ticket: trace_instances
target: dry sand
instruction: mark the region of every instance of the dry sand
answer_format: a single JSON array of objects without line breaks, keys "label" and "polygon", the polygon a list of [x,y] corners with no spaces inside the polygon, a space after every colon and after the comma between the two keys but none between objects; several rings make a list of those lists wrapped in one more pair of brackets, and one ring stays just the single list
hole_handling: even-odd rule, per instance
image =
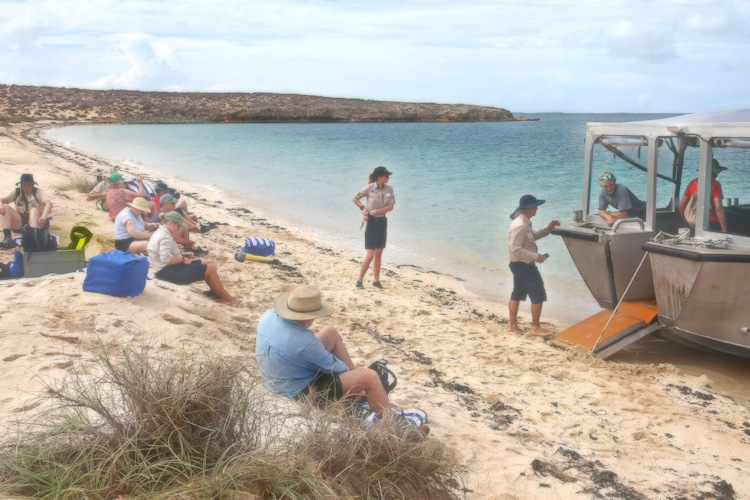
[{"label": "dry sand", "polygon": [[[193,187],[178,185],[202,220],[228,223],[195,238],[216,264],[228,290],[243,301],[240,306],[223,305],[203,296],[204,283],[183,287],[150,280],[144,292],[135,298],[119,298],[82,291],[83,272],[0,282],[0,380],[0,421],[5,426],[25,412],[46,381],[61,378],[72,366],[89,361],[95,348],[117,349],[126,344],[147,345],[162,351],[197,348],[206,344],[229,354],[246,356],[248,364],[254,365],[255,325],[277,294],[302,281],[318,286],[335,308],[335,316],[319,323],[333,323],[343,334],[357,363],[387,359],[400,379],[392,397],[398,407],[422,407],[430,414],[434,438],[458,449],[470,470],[464,490],[468,499],[585,498],[750,498],[750,416],[747,409],[730,397],[713,392],[709,378],[684,376],[673,365],[634,365],[597,360],[584,351],[558,349],[544,339],[507,331],[506,308],[464,293],[453,283],[432,274],[388,266],[386,251],[382,290],[353,287],[361,256],[345,253],[259,217],[249,209],[229,207],[217,201],[189,194]],[[0,128],[0,192],[13,188],[21,172],[32,172],[54,202],[52,232],[66,239],[73,224],[87,225],[97,235],[86,251],[88,257],[112,249],[112,224],[82,193],[60,189],[70,177],[109,167],[96,159],[42,144],[34,133],[24,136],[22,126]],[[248,235],[269,237],[276,242],[279,265],[235,261],[232,254]],[[12,252],[0,250],[0,261],[11,261]],[[545,327],[558,330],[561,325],[546,322]]]}]

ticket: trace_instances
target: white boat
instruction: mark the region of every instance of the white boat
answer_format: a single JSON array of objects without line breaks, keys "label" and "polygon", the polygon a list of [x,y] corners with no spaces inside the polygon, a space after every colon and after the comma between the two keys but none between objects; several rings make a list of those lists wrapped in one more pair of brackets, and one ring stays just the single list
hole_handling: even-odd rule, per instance
[{"label": "white boat", "polygon": [[[750,192],[750,110],[691,114],[656,120],[621,123],[588,123],[586,129],[582,200],[572,219],[552,231],[562,237],[581,276],[604,311],[573,326],[557,337],[560,341],[585,345],[600,357],[605,357],[631,342],[652,333],[695,347],[750,357]],[[598,176],[603,171],[612,171],[621,183],[627,173],[627,187],[646,204],[645,217],[620,219],[611,226],[598,213],[599,187]],[[725,195],[735,194],[722,202],[727,220],[727,233],[709,227],[709,213],[712,163],[715,158],[729,168],[734,183],[727,183],[728,176],[719,177]],[[686,229],[678,209],[686,184],[697,176],[698,180],[696,225],[692,233]]]}]

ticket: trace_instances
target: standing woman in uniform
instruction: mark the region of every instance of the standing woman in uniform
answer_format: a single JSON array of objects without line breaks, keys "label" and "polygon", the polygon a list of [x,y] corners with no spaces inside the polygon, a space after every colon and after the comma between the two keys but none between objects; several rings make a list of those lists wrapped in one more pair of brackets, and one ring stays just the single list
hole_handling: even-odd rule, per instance
[{"label": "standing woman in uniform", "polygon": [[[352,199],[354,203],[361,210],[368,220],[365,233],[365,247],[367,252],[362,264],[356,284],[357,288],[363,288],[363,279],[374,258],[373,275],[374,279],[373,286],[383,288],[379,279],[382,253],[386,245],[387,233],[387,222],[386,213],[394,208],[395,200],[393,189],[388,185],[389,177],[392,173],[382,166],[377,166],[369,176],[368,185],[358,192]],[[360,200],[364,197],[368,198],[364,205]]]}]

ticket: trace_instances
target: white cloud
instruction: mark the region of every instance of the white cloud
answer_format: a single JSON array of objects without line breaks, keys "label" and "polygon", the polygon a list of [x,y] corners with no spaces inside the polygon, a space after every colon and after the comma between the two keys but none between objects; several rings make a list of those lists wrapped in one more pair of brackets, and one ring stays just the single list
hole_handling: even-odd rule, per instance
[{"label": "white cloud", "polygon": [[16,47],[20,44],[38,41],[41,35],[53,31],[55,24],[54,19],[38,18],[14,18],[0,24],[0,42],[11,46]]},{"label": "white cloud", "polygon": [[[750,100],[726,82],[746,82],[750,71],[742,56],[750,43],[750,3],[743,0],[530,0],[465,0],[388,0],[354,3],[335,0],[182,0],[176,3],[151,0],[90,0],[86,3],[70,0],[5,1],[0,12],[0,41],[14,50],[0,50],[0,75],[6,83],[133,88],[148,90],[219,90],[288,92],[379,99],[477,103],[516,109],[601,111],[612,105],[641,107],[632,111],[667,111],[673,101],[682,110],[722,107],[723,100]],[[678,85],[678,81],[693,83],[694,89]]]},{"label": "white cloud", "polygon": [[146,34],[127,34],[120,36],[119,50],[124,56],[129,65],[127,69],[116,74],[111,74],[88,83],[87,86],[94,88],[159,89],[165,90],[179,87],[180,81],[180,75],[170,62],[171,50],[168,45]]},{"label": "white cloud", "polygon": [[630,57],[656,63],[663,62],[677,57],[671,33],[656,33],[634,22],[621,20],[610,26],[604,35],[608,48],[613,55],[624,57]]}]

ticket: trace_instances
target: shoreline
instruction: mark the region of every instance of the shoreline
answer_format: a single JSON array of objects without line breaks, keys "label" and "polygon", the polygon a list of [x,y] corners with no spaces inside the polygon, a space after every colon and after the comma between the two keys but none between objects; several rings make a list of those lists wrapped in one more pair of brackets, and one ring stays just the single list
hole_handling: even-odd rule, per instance
[{"label": "shoreline", "polygon": [[[635,365],[598,360],[582,349],[560,350],[542,339],[508,332],[505,306],[462,291],[458,283],[444,277],[385,264],[383,269],[394,286],[381,291],[370,287],[358,292],[350,279],[362,258],[321,243],[242,207],[228,207],[209,198],[196,198],[185,190],[201,220],[228,222],[195,239],[206,248],[228,290],[243,300],[239,307],[216,303],[203,295],[204,283],[181,287],[153,280],[139,297],[121,298],[81,292],[82,272],[0,282],[0,298],[6,307],[0,314],[0,349],[4,351],[0,374],[6,382],[0,401],[0,419],[7,423],[33,409],[32,396],[43,390],[42,379],[62,383],[68,367],[89,362],[98,348],[116,352],[126,343],[164,351],[198,349],[208,346],[228,356],[240,356],[254,367],[254,338],[257,321],[281,291],[304,281],[317,285],[334,308],[334,315],[317,325],[334,324],[342,333],[358,366],[386,358],[400,379],[392,397],[397,407],[423,407],[431,417],[432,439],[439,439],[457,450],[471,470],[462,491],[468,499],[565,498],[617,497],[750,498],[750,412],[731,398],[714,392],[708,376],[690,377],[668,364]],[[111,222],[82,194],[59,187],[76,174],[94,175],[85,161],[98,162],[98,158],[65,158],[21,134],[21,130],[45,125],[11,125],[0,138],[3,149],[1,182],[10,188],[21,172],[32,172],[54,202],[52,228],[67,244],[67,228],[79,223],[92,229],[96,236],[87,249],[87,257],[112,248]],[[232,252],[255,230],[276,241],[280,265],[235,262]],[[0,259],[9,261],[13,253],[3,250]]]},{"label": "shoreline", "polygon": [[[225,206],[250,207],[255,214],[265,217],[307,238],[323,242],[341,251],[352,253],[361,258],[363,254],[358,215],[349,214],[348,197],[337,195],[335,207],[317,210],[302,209],[293,198],[283,202],[283,191],[278,180],[261,179],[270,188],[260,193],[222,178],[212,177],[209,169],[205,173],[193,168],[180,170],[179,161],[148,150],[138,157],[137,148],[129,148],[115,142],[118,128],[124,128],[124,135],[129,136],[129,130],[139,130],[137,125],[103,125],[93,124],[79,132],[42,131],[40,140],[51,142],[69,151],[72,158],[79,151],[85,156],[100,153],[112,164],[124,166],[133,173],[141,173],[150,179],[161,178],[172,184],[187,184],[181,191],[194,196],[196,192],[225,201]],[[434,242],[424,240],[425,235],[418,233],[416,241],[407,228],[413,223],[406,203],[397,211],[384,262],[394,268],[411,267],[420,272],[435,273],[452,280],[466,293],[496,303],[499,309],[508,307],[512,278],[502,254],[507,250],[502,236],[504,219],[500,223],[499,231],[493,230],[479,246],[455,244],[449,240],[437,238]],[[587,289],[582,285],[570,260],[559,237],[549,237],[542,246],[559,256],[545,270],[545,280],[548,284],[549,299],[542,312],[545,320],[562,325],[573,324],[601,310]],[[94,142],[99,135],[114,148],[103,148]],[[261,162],[262,170],[273,170],[270,166]]]},{"label": "shoreline", "polygon": [[[343,245],[330,238],[316,239],[316,228],[302,221],[292,221],[269,214],[266,209],[248,205],[248,200],[223,187],[214,187],[206,184],[202,185],[195,181],[177,178],[142,165],[137,158],[129,159],[118,165],[97,156],[92,152],[62,143],[56,139],[45,137],[46,131],[52,128],[74,126],[67,123],[50,124],[27,130],[26,137],[49,151],[70,159],[77,158],[80,166],[93,175],[98,168],[104,172],[114,168],[133,176],[141,175],[152,184],[157,180],[165,180],[169,186],[175,188],[193,200],[214,205],[221,203],[223,208],[238,209],[245,207],[256,217],[270,222],[305,239],[318,241],[331,247],[331,249],[346,254],[351,254],[351,258],[362,260],[361,236],[354,245]],[[449,270],[440,270],[415,264],[401,255],[383,263],[383,270],[392,269],[408,269],[420,274],[430,275],[446,280],[445,286],[459,291],[470,299],[474,297],[494,304],[501,310],[506,309],[510,291],[502,292],[492,290],[496,287],[480,284],[479,280],[453,273]],[[561,321],[554,318],[554,314],[543,314],[542,321],[559,328],[569,327],[572,321]],[[526,320],[531,316],[528,308],[519,312],[519,316]],[[351,285],[356,279],[357,268],[352,267]],[[209,189],[208,193],[198,194],[201,189]],[[103,167],[95,167],[89,162],[96,162]]]}]

